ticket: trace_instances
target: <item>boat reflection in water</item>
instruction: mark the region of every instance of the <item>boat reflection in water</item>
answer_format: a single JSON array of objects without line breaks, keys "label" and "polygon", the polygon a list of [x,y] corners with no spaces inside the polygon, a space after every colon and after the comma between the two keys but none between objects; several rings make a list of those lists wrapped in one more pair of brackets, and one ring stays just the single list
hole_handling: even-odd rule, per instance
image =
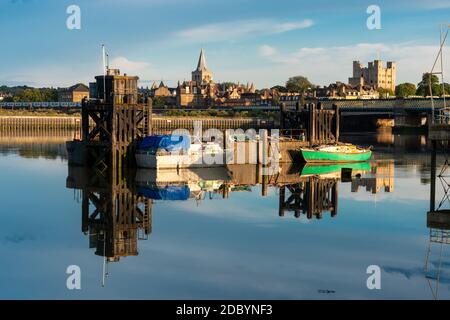
[{"label": "boat reflection in water", "polygon": [[103,273],[104,277],[108,274],[107,263],[119,261],[121,257],[138,256],[138,240],[148,239],[152,231],[152,204],[157,201],[204,201],[218,197],[226,199],[234,192],[250,191],[253,186],[261,185],[261,193],[263,197],[268,195],[268,188],[277,188],[279,197],[279,216],[284,216],[291,211],[296,219],[304,215],[309,219],[322,219],[324,212],[329,212],[333,218],[338,214],[338,187],[340,183],[349,183],[353,190],[355,182],[367,175],[373,174],[377,163],[353,163],[315,166],[309,165],[298,166],[294,165],[281,165],[276,174],[263,176],[263,167],[256,165],[232,165],[225,167],[208,168],[155,170],[151,169],[139,169],[122,174],[112,170],[99,171],[91,168],[69,167],[69,175],[67,181],[67,188],[79,190],[79,197],[82,203],[82,232],[89,236],[89,247],[95,249],[95,254],[104,257]]}]

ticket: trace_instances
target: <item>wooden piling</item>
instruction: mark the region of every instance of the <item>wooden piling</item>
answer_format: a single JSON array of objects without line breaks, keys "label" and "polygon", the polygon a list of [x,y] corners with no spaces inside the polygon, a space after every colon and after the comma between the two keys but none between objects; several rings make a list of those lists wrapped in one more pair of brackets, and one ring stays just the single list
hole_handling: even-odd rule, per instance
[{"label": "wooden piling", "polygon": [[309,127],[308,125],[309,133],[309,142],[310,146],[314,145],[316,142],[316,113],[315,106],[312,102],[309,106]]},{"label": "wooden piling", "polygon": [[335,115],[334,119],[335,137],[336,143],[338,143],[340,136],[340,117],[341,117],[339,105],[333,104],[333,108]]},{"label": "wooden piling", "polygon": [[431,163],[431,177],[430,198],[430,212],[434,212],[435,211],[436,199],[436,167],[437,163],[436,159],[437,147],[437,142],[436,140],[432,140]]}]

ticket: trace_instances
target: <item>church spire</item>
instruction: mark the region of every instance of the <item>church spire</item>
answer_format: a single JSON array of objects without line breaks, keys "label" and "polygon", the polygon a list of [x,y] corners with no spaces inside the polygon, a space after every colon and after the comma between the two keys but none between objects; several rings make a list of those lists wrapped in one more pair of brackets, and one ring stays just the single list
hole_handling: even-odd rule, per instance
[{"label": "church spire", "polygon": [[198,62],[197,69],[196,70],[192,72],[192,80],[196,82],[197,84],[210,83],[212,82],[213,76],[212,72],[210,72],[207,68],[205,55],[204,50],[202,47],[200,54]]},{"label": "church spire", "polygon": [[206,60],[204,52],[204,50],[202,47],[200,54],[197,69],[197,71],[206,70],[207,70]]}]

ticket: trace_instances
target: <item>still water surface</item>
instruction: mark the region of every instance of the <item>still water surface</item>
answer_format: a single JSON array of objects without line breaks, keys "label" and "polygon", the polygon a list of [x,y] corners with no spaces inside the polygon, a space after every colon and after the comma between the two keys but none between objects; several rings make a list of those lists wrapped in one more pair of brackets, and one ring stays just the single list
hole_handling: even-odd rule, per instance
[{"label": "still water surface", "polygon": [[[282,189],[269,185],[266,192],[260,183],[244,184],[253,174],[249,168],[239,179],[224,171],[195,174],[192,182],[172,184],[163,181],[175,179],[139,171],[128,190],[132,198],[145,202],[145,196],[153,198],[151,218],[146,227],[130,228],[108,240],[115,244],[115,254],[106,261],[106,279],[102,287],[104,259],[102,252],[105,225],[83,219],[83,185],[98,190],[105,185],[104,195],[108,196],[108,183],[90,179],[93,174],[67,167],[63,139],[0,139],[0,253],[2,260],[0,267],[0,298],[7,299],[217,299],[419,299],[433,299],[436,295],[436,277],[439,271],[438,299],[450,299],[450,248],[444,245],[439,265],[440,244],[432,244],[428,270],[424,271],[431,230],[427,228],[430,182],[429,151],[425,137],[378,135],[348,136],[347,140],[374,145],[377,151],[368,169],[349,179],[335,179],[333,173],[322,178],[330,187],[320,200],[303,203],[301,190],[310,190],[312,182],[289,169],[294,178],[293,183],[284,188],[284,205],[280,205]],[[77,264],[81,269],[81,290],[66,289],[66,267]],[[381,269],[381,290],[368,290],[366,268],[377,264]],[[438,182],[438,201],[443,197],[443,190]],[[223,183],[228,180],[228,187],[225,197]],[[95,212],[91,203],[90,213]]]}]

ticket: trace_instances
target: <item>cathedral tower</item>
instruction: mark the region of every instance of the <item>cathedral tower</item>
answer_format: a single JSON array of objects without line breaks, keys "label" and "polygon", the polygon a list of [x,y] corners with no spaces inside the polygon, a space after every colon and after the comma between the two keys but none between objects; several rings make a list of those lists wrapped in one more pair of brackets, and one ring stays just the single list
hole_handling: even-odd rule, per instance
[{"label": "cathedral tower", "polygon": [[200,55],[198,63],[197,68],[196,70],[192,72],[192,81],[194,81],[198,84],[206,83],[210,83],[212,81],[213,77],[213,76],[212,72],[207,69],[206,60],[204,52],[204,49],[201,49]]}]

